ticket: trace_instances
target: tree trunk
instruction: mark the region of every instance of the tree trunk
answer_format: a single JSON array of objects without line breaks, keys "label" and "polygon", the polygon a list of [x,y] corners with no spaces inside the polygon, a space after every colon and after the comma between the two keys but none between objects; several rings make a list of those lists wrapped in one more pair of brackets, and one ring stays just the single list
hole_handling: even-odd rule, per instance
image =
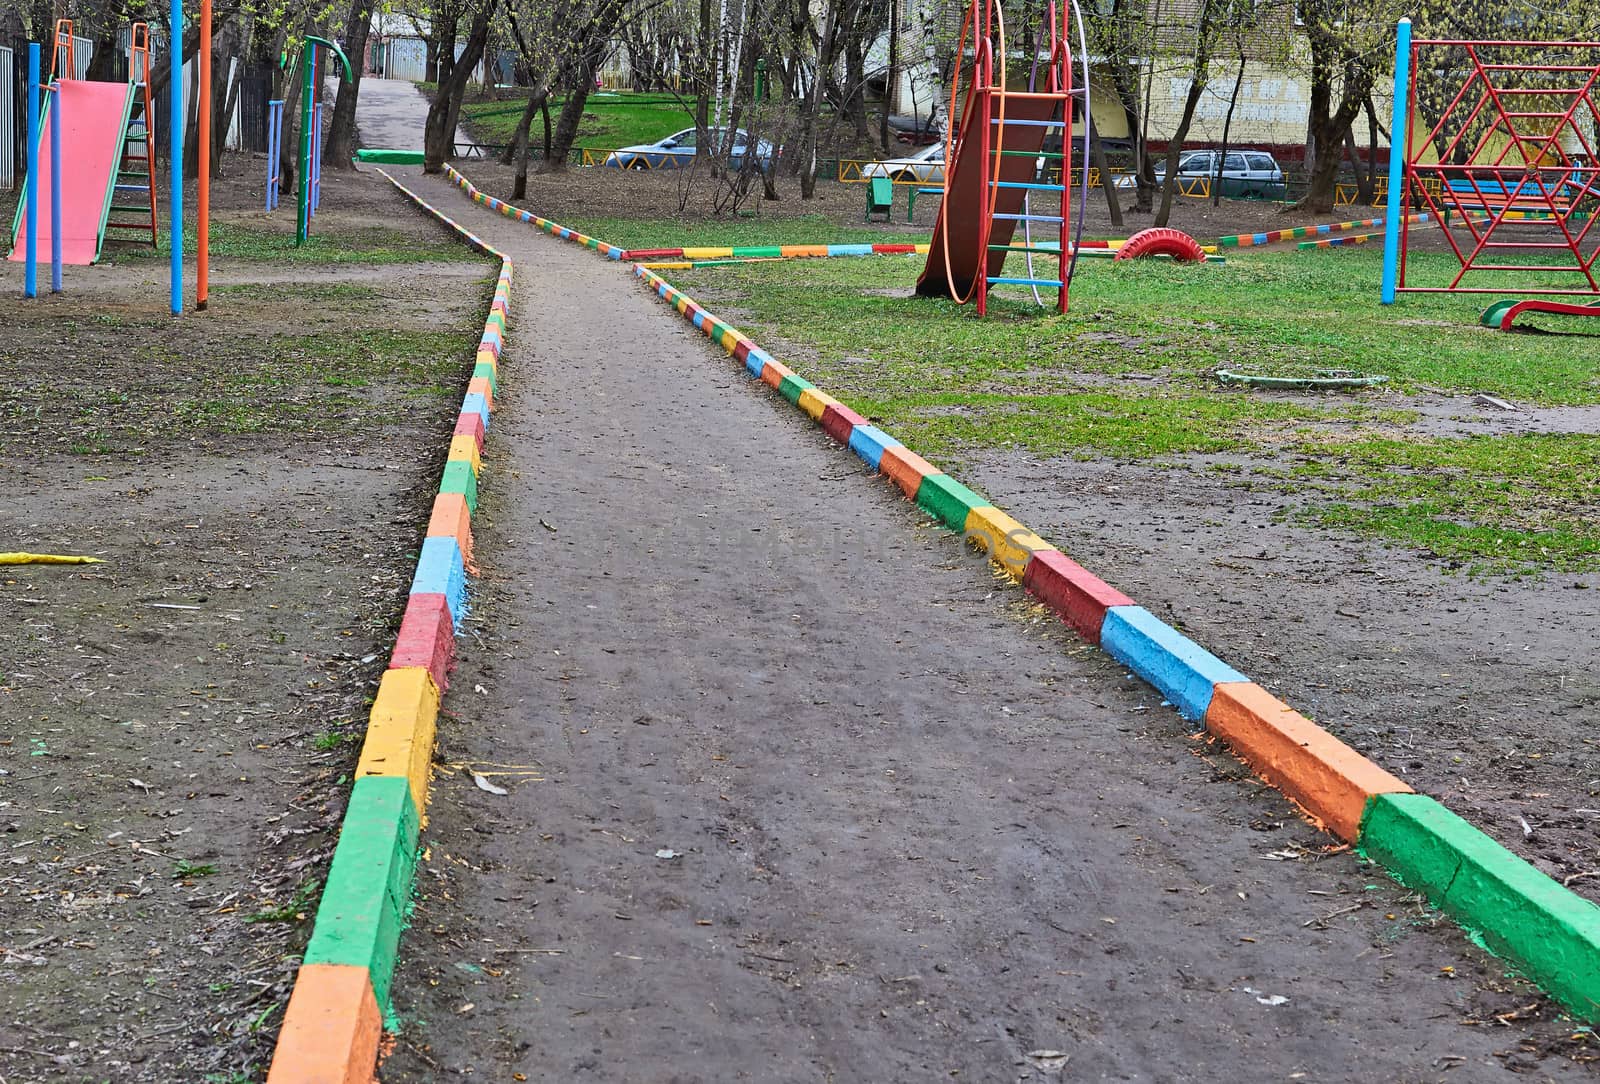
[{"label": "tree trunk", "polygon": [[474,68],[480,59],[487,39],[490,20],[496,0],[487,0],[484,7],[474,16],[465,50],[457,63],[453,64],[447,78],[440,84],[430,105],[425,128],[425,173],[440,173],[445,160],[454,157],[454,137],[461,101]]},{"label": "tree trunk", "polygon": [[542,91],[530,97],[529,105],[524,114],[524,123],[519,127],[518,134],[519,145],[512,199],[523,199],[526,195],[527,178],[532,152],[530,134],[533,113],[537,111],[542,112],[544,117],[544,149],[548,153],[551,135],[547,91]]},{"label": "tree trunk", "polygon": [[324,146],[323,165],[336,169],[353,169],[356,136],[355,117],[369,33],[376,0],[351,0],[344,38],[344,46],[351,63],[351,79],[341,79],[336,97],[330,129]]},{"label": "tree trunk", "polygon": [[[610,26],[602,22],[603,13],[597,13],[582,48],[575,73],[575,84],[565,97],[546,159],[539,172],[552,172],[564,170],[581,121],[585,105],[609,42]],[[620,10],[620,4],[607,4],[607,8]],[[697,156],[701,153],[697,146]]]},{"label": "tree trunk", "polygon": [[1222,177],[1223,165],[1230,147],[1231,125],[1242,88],[1246,67],[1246,60],[1243,42],[1241,40],[1239,65],[1225,117],[1220,150],[1216,160],[1217,165],[1213,180],[1215,187],[1212,193],[1212,204],[1219,207],[1222,196]]},{"label": "tree trunk", "polygon": [[879,134],[882,152],[887,157],[890,147],[890,134],[889,117],[893,111],[899,83],[898,69],[899,65],[898,49],[900,0],[889,0],[889,29],[886,79],[884,100]]},{"label": "tree trunk", "polygon": [[1309,127],[1314,159],[1311,169],[1307,194],[1293,207],[1316,214],[1332,213],[1334,205],[1335,186],[1343,154],[1345,136],[1371,91],[1374,73],[1356,58],[1346,57],[1343,66],[1343,85],[1338,108],[1332,109],[1334,63],[1326,54],[1327,42],[1322,41],[1323,53],[1317,57],[1318,35],[1312,35],[1314,55],[1310,93]]},{"label": "tree trunk", "polygon": [[1178,180],[1177,163],[1200,99],[1206,84],[1202,76],[1198,75],[1191,81],[1178,127],[1168,145],[1166,155],[1166,173],[1162,186],[1162,202],[1153,222],[1154,227],[1164,227],[1168,222]]},{"label": "tree trunk", "polygon": [[1090,150],[1094,166],[1098,169],[1107,201],[1108,211],[1113,227],[1119,230],[1123,228],[1123,216],[1110,169],[1097,128],[1090,119],[1089,126]]},{"label": "tree trunk", "polygon": [[703,158],[709,154],[711,75],[713,68],[711,53],[715,48],[715,39],[712,28],[711,0],[700,0],[699,9],[700,32],[698,45],[699,55],[697,59],[695,120],[696,132],[696,159]]},{"label": "tree trunk", "polygon": [[[542,93],[531,93],[514,133],[513,140],[501,154],[500,162],[505,165],[517,164],[525,157],[529,146],[530,129],[543,97]],[[519,167],[519,172],[525,173],[525,167]]]}]

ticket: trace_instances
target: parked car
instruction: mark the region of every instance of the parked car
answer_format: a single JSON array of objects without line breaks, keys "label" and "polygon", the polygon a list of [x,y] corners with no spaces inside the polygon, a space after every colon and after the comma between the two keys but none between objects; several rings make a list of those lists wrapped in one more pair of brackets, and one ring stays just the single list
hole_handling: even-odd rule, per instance
[{"label": "parked car", "polygon": [[862,178],[886,177],[901,183],[943,184],[945,179],[944,144],[940,142],[925,147],[909,156],[870,163],[862,167]]},{"label": "parked car", "polygon": [[[1272,155],[1264,151],[1247,149],[1227,152],[1222,164],[1221,193],[1224,198],[1258,198],[1281,199],[1287,196],[1284,175]],[[1178,173],[1180,177],[1210,178],[1215,183],[1218,152],[1206,150],[1184,152],[1178,159]],[[1122,175],[1115,182],[1116,188],[1131,189],[1137,185],[1133,175]],[[1155,169],[1157,183],[1165,177],[1165,163],[1159,163]]]},{"label": "parked car", "polygon": [[[690,127],[652,144],[630,146],[611,152],[601,163],[606,167],[641,169],[682,167],[692,163],[697,149],[697,129]],[[729,160],[730,167],[740,169],[749,150],[749,134],[740,128],[736,133]],[[757,140],[755,158],[763,170],[771,165],[775,149],[767,140]],[[719,148],[724,144],[726,128],[709,129],[708,135],[713,148]]]}]

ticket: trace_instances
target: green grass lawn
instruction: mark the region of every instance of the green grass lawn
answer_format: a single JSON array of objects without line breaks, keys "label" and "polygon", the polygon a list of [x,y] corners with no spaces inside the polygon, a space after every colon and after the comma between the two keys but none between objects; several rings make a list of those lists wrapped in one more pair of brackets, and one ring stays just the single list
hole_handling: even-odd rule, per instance
[{"label": "green grass lawn", "polygon": [[[654,142],[694,124],[693,116],[670,96],[616,92],[597,92],[589,96],[575,142],[575,146],[608,150],[630,145]],[[523,98],[466,102],[462,108],[463,119],[474,138],[487,143],[508,143],[513,141],[517,124],[527,99]],[[542,138],[542,121],[535,118],[533,133],[536,141]],[[559,112],[560,102],[552,102],[552,122]]]},{"label": "green grass lawn", "polygon": [[[667,273],[670,280],[915,448],[955,469],[971,454],[1008,447],[1038,455],[1153,460],[1197,467],[1190,453],[1244,456],[1244,465],[1212,463],[1245,486],[1274,488],[1300,497],[1302,521],[1380,537],[1476,568],[1600,569],[1600,436],[1441,436],[1420,434],[1412,397],[1433,391],[1490,393],[1530,405],[1600,405],[1600,330],[1577,320],[1544,322],[1555,334],[1507,334],[1479,327],[1476,317],[1492,297],[1406,295],[1392,308],[1377,304],[1380,253],[1375,250],[1230,252],[1226,265],[1080,262],[1067,316],[1041,311],[1016,287],[997,290],[984,321],[969,307],[911,297],[921,257],[884,257],[768,263]],[[1329,367],[1385,374],[1392,381],[1382,392],[1296,396],[1219,388],[1212,373],[1219,369],[1298,375]],[[631,243],[677,236],[674,223],[627,226]],[[1413,255],[1413,268],[1443,272],[1448,257]],[[769,240],[765,231],[748,224],[736,236],[743,245]],[[820,228],[812,240],[841,240]]]}]

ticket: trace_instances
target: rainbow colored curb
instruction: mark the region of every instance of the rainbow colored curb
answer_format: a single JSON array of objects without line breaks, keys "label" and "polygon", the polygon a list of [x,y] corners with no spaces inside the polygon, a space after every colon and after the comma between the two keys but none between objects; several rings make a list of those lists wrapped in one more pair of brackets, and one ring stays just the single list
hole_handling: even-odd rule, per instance
[{"label": "rainbow colored curb", "polygon": [[746,374],[775,390],[942,524],[963,535],[1089,641],[1097,644],[1161,692],[1184,718],[1197,722],[1310,817],[1448,914],[1584,1020],[1600,1020],[1600,908],[1564,887],[1359,753],[1063,554],[1031,530],[778,361],[738,330],[639,263],[633,274],[745,367]]},{"label": "rainbow colored curb", "polygon": [[1316,225],[1248,234],[1223,236],[1217,241],[1220,247],[1250,247],[1270,244],[1283,241],[1382,226],[1385,222],[1382,217],[1361,220],[1353,220],[1339,223]]},{"label": "rainbow colored curb", "polygon": [[303,962],[299,969],[269,1069],[268,1084],[365,1084],[373,1079],[401,933],[408,922],[420,834],[425,820],[437,718],[454,656],[454,636],[466,610],[466,582],[471,563],[471,516],[476,507],[482,448],[496,392],[513,275],[512,261],[384,173],[395,187],[482,252],[503,261],[466,392],[460,408],[394,649],[373,703],[351,793]]},{"label": "rainbow colored curb", "polygon": [[569,240],[596,251],[613,260],[621,260],[624,256],[624,250],[523,210],[481,191],[450,165],[446,165],[444,169],[446,176],[473,200],[511,219],[533,224],[545,232],[561,239]]},{"label": "rainbow colored curb", "polygon": [[932,246],[925,243],[893,244],[889,243],[800,244],[756,246],[663,248],[626,250],[620,259],[631,262],[660,261],[754,260],[857,257],[875,255],[926,254]]}]

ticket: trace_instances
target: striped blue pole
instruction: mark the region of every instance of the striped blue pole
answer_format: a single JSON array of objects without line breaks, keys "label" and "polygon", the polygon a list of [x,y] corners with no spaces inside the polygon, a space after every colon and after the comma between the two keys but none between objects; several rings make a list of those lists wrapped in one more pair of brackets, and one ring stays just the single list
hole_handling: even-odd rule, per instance
[{"label": "striped blue pole", "polygon": [[54,84],[50,101],[51,221],[51,293],[60,293],[62,289],[62,245],[61,132],[64,115],[62,108],[61,82],[58,78]]},{"label": "striped blue pole", "polygon": [[183,62],[183,15],[182,0],[171,0],[169,34],[169,68],[170,114],[169,118],[170,148],[169,176],[170,182],[170,310],[174,316],[182,313],[183,272],[183,110],[184,102],[182,68]]},{"label": "striped blue pole", "polygon": [[1393,109],[1390,133],[1391,141],[1381,296],[1381,304],[1390,305],[1396,301],[1403,192],[1409,135],[1409,89],[1412,27],[1409,18],[1403,18],[1398,22],[1394,82]]},{"label": "striped blue pole", "polygon": [[40,166],[39,94],[40,48],[38,43],[29,43],[26,100],[29,154],[30,158],[25,191],[27,226],[25,241],[25,297],[37,298],[37,248],[38,174]]}]

